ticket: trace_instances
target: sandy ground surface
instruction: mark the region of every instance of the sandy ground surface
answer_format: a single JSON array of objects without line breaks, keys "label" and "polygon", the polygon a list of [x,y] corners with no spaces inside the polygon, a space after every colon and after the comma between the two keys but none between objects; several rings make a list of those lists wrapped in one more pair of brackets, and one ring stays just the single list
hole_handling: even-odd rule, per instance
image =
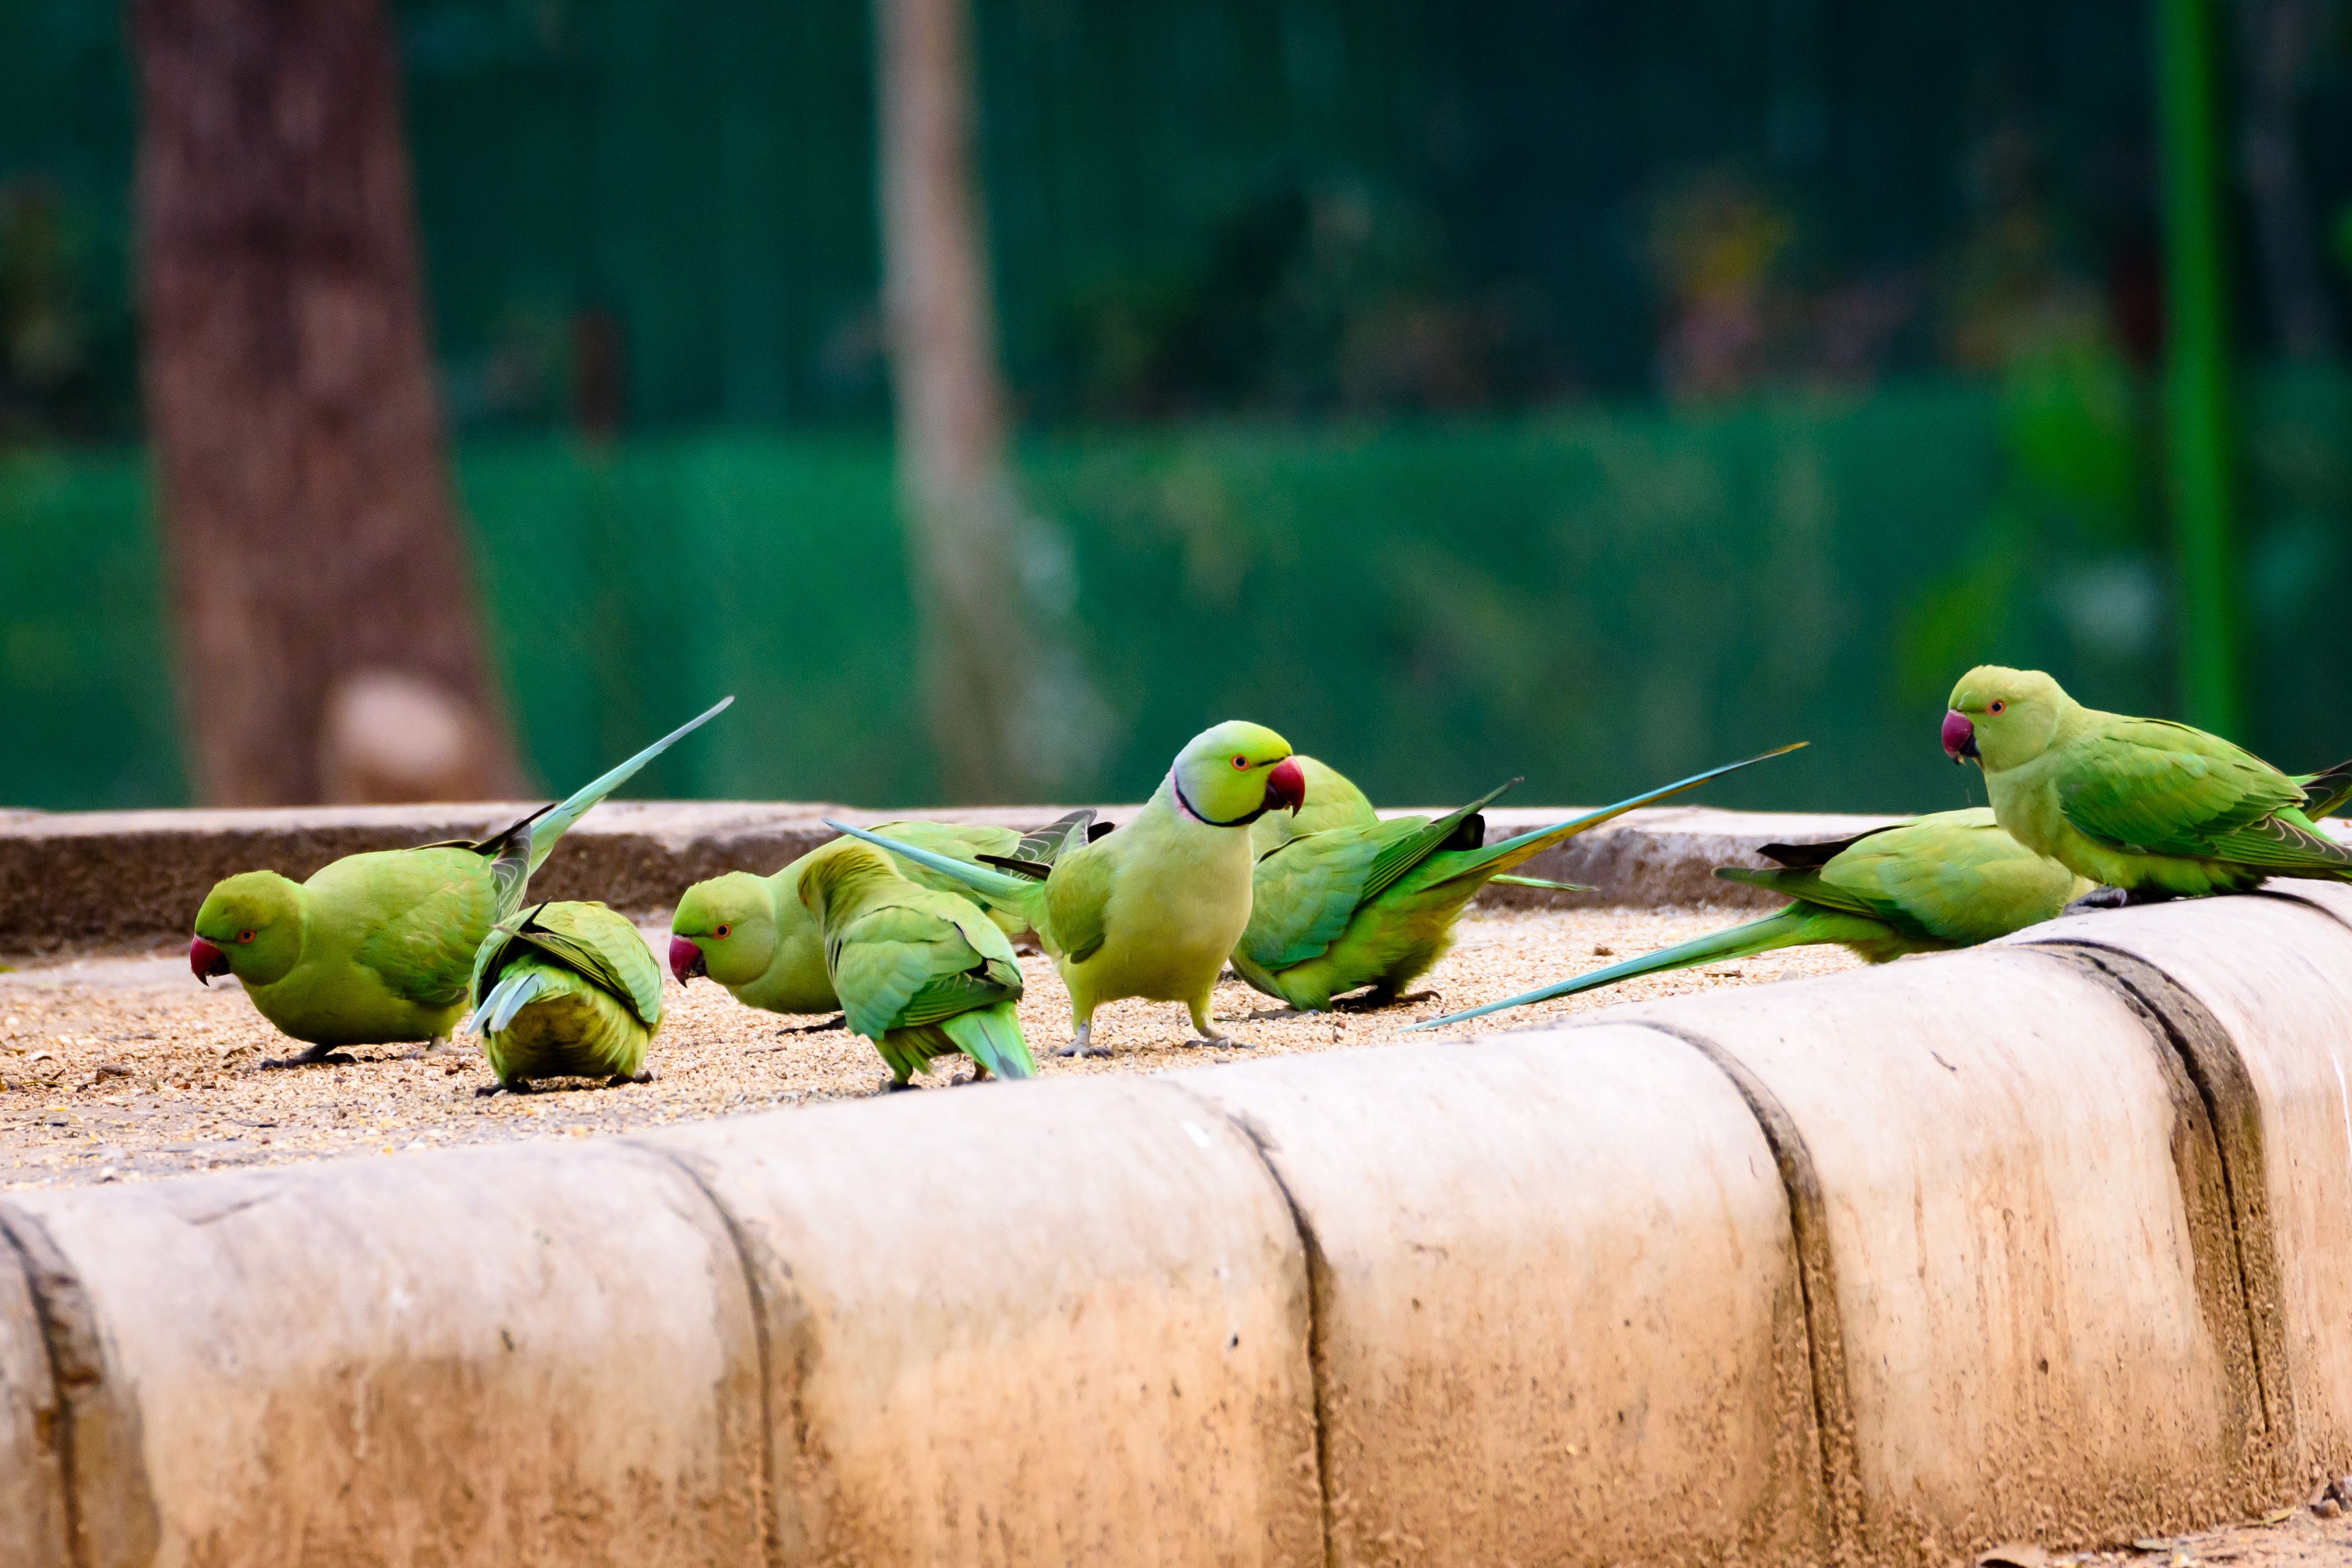
[{"label": "sandy ground surface", "polygon": [[2343,1512],[2332,1496],[2322,1506],[2326,1517],[2309,1508],[2282,1509],[2263,1520],[2174,1537],[2144,1539],[2113,1551],[2052,1552],[2028,1544],[1986,1553],[1977,1560],[1983,1568],[2189,1568],[2200,1563],[2229,1563],[2238,1568],[2331,1568],[2352,1563],[2352,1513]]},{"label": "sandy ground surface", "polygon": [[[140,1179],[205,1170],[543,1136],[583,1136],[874,1092],[886,1072],[868,1043],[840,1030],[794,1032],[813,1021],[750,1010],[709,980],[667,989],[667,1016],[648,1056],[656,1082],[614,1089],[564,1080],[532,1096],[475,1095],[491,1078],[477,1049],[353,1048],[352,1063],[265,1070],[261,1062],[296,1049],[257,1014],[233,981],[200,987],[176,950],[26,966],[0,978],[0,1187]],[[1252,1049],[1188,1048],[1184,1009],[1173,1004],[1118,1003],[1098,1012],[1095,1037],[1114,1057],[1076,1062],[1047,1054],[1069,1039],[1066,994],[1044,957],[1027,957],[1023,1023],[1045,1074],[1148,1071],[1253,1056],[1381,1043],[1415,1020],[1488,1001],[1739,921],[1732,911],[1599,910],[1477,913],[1464,920],[1455,949],[1422,985],[1438,997],[1371,1013],[1297,1014],[1230,978],[1216,994],[1217,1017]],[[1622,1001],[1855,967],[1843,949],[1807,947],[1659,977],[1480,1020],[1460,1030],[1514,1029]],[[667,932],[647,927],[656,953],[667,952]]]}]

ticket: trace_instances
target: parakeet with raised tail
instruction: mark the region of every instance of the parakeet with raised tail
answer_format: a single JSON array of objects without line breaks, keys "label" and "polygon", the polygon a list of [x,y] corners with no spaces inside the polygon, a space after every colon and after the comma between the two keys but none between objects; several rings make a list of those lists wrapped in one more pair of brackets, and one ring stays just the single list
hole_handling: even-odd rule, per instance
[{"label": "parakeet with raised tail", "polygon": [[2091,907],[2251,890],[2272,876],[2352,881],[2352,849],[2317,831],[2311,807],[2324,814],[2341,805],[2351,763],[2301,782],[2228,741],[2180,723],[2105,713],[2078,705],[2045,673],[1980,665],[1956,684],[1942,727],[1943,749],[1957,762],[1974,761],[1982,768],[1994,816],[2012,838],[2099,884],[2084,902]]},{"label": "parakeet with raised tail", "polygon": [[1068,848],[1048,869],[1004,862],[976,867],[835,822],[827,825],[961,881],[992,905],[1015,914],[1037,933],[1070,992],[1075,1036],[1060,1055],[1108,1055],[1090,1038],[1094,1013],[1105,1002],[1129,998],[1183,1002],[1198,1036],[1206,1042],[1240,1044],[1217,1028],[1210,1015],[1213,988],[1250,916],[1252,860],[1250,829],[1267,810],[1307,804],[1307,783],[1286,739],[1260,725],[1228,720],[1198,735],[1180,752],[1159,788],[1131,822],[1095,841]]},{"label": "parakeet with raised tail", "polygon": [[1714,875],[1785,894],[1792,903],[1768,916],[1501,1000],[1417,1024],[1403,1032],[1439,1028],[1491,1013],[1591,990],[1643,976],[1810,944],[1841,944],[1874,965],[1911,953],[1950,950],[1997,939],[2056,916],[2092,885],[2061,864],[2024,848],[1998,826],[1990,809],[1977,808],[1937,813],[1829,843],[1762,845],[1779,869],[1717,867]]},{"label": "parakeet with raised tail", "polygon": [[1683,779],[1554,825],[1487,846],[1481,810],[1509,784],[1440,819],[1404,817],[1298,835],[1264,856],[1255,869],[1253,912],[1232,957],[1235,971],[1253,987],[1301,1010],[1328,1010],[1336,998],[1369,987],[1370,994],[1356,1005],[1376,1007],[1392,1004],[1410,983],[1435,965],[1451,945],[1457,918],[1481,888],[1551,846],[1633,810],[1665,799],[1797,747],[1791,746]]},{"label": "parakeet with raised tail", "polygon": [[561,1076],[604,1077],[612,1084],[651,1081],[644,1056],[663,1019],[661,968],[633,923],[600,902],[553,902],[520,908],[529,878],[528,838],[520,824],[492,867],[499,916],[478,947],[469,988],[477,1005],[460,1029],[480,1032],[494,1082],[476,1092],[530,1092],[534,1080]]},{"label": "parakeet with raised tail", "polygon": [[820,923],[824,965],[852,1030],[870,1040],[890,1071],[884,1091],[901,1090],[935,1058],[962,1053],[975,1063],[974,1078],[1026,1079],[1036,1071],[1016,1012],[1024,982],[1004,932],[969,898],[918,884],[897,872],[889,856],[855,840],[837,840],[813,852],[798,881],[798,898]]},{"label": "parakeet with raised tail", "polygon": [[[264,1017],[310,1049],[275,1066],[319,1061],[338,1046],[436,1040],[448,1035],[465,1009],[473,960],[498,916],[492,865],[513,829],[486,838],[344,856],[299,883],[270,870],[242,873],[215,885],[196,915],[189,960],[198,978],[234,975]],[[515,825],[530,825],[528,869],[535,871],[571,825],[662,752],[727,708],[730,696],[559,803]]]},{"label": "parakeet with raised tail", "polygon": [[[737,872],[694,884],[682,895],[671,920],[670,971],[682,985],[705,975],[727,988],[739,1001],[765,1010],[791,1014],[834,1013],[842,1008],[827,971],[817,916],[801,899],[801,874],[824,850],[820,846],[767,878]],[[880,824],[875,833],[976,864],[982,859],[1028,861],[1048,866],[1067,843],[1087,841],[1096,813],[1085,809],[1026,834],[1008,827],[912,821]],[[892,866],[908,880],[938,891],[957,892],[963,884],[894,854]],[[1019,916],[996,910],[989,915],[1011,937],[1026,929]]]}]

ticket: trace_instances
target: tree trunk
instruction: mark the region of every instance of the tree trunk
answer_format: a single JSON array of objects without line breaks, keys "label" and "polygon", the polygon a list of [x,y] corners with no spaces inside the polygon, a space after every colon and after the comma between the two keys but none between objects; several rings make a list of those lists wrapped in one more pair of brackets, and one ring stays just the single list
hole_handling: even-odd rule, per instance
[{"label": "tree trunk", "polygon": [[457,533],[422,314],[414,215],[391,48],[378,0],[132,0],[144,124],[139,162],[146,391],[178,611],[182,688],[200,799],[220,804],[513,796],[520,784],[512,742],[484,658],[470,574]]},{"label": "tree trunk", "polygon": [[1018,567],[1024,517],[1006,463],[1006,400],[1000,376],[982,204],[973,152],[974,78],[968,0],[876,0],[883,248],[898,436],[899,490],[908,536],[928,716],[950,796],[966,803],[1013,799],[1034,775],[1018,738],[1038,656],[1034,631],[1024,616]]}]

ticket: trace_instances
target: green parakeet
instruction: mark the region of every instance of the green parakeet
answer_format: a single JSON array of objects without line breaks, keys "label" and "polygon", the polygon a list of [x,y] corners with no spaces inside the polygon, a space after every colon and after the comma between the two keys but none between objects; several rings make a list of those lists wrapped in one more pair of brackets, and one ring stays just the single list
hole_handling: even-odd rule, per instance
[{"label": "green parakeet", "polygon": [[1306,779],[1282,737],[1258,725],[1229,720],[1198,735],[1180,753],[1158,789],[1129,824],[1086,845],[1073,845],[1046,870],[1037,867],[973,867],[835,822],[827,825],[948,874],[1025,921],[1055,960],[1072,998],[1074,1038],[1059,1055],[1108,1055],[1091,1043],[1092,1015],[1105,1002],[1128,998],[1184,1002],[1202,1040],[1238,1044],[1215,1028],[1210,1013],[1212,993],[1232,947],[1248,922],[1251,904],[1251,826],[1270,810],[1307,804]]},{"label": "green parakeet", "polygon": [[[2012,837],[2101,885],[2089,901],[2099,905],[2250,890],[2273,876],[2352,881],[2352,850],[2316,831],[2305,786],[2227,740],[2178,723],[2116,715],[2081,706],[2045,673],[1982,665],[1961,678],[1952,694],[1941,733],[1947,754],[1981,766],[1995,817]],[[2313,777],[2323,812],[2341,803],[2343,768]]]},{"label": "green parakeet", "polygon": [[1715,875],[1786,894],[1793,902],[1771,915],[1502,1000],[1417,1024],[1403,1032],[1438,1028],[1490,1013],[1591,990],[1643,976],[1808,944],[1841,944],[1874,965],[1908,954],[1972,946],[2054,917],[2091,885],[2063,866],[2024,848],[1998,826],[1990,809],[1977,808],[1937,813],[1832,842],[1761,847],[1780,870],[1717,867]]},{"label": "green parakeet", "polygon": [[519,823],[491,866],[498,918],[478,949],[469,987],[476,1007],[460,1029],[479,1031],[495,1082],[476,1093],[529,1092],[535,1078],[599,1075],[613,1084],[652,1080],[643,1057],[662,1017],[661,969],[633,923],[599,902],[551,902],[525,910],[521,907],[530,872],[530,838]]},{"label": "green parakeet", "polygon": [[[270,870],[239,873],[216,883],[197,912],[190,965],[200,979],[233,974],[265,1018],[311,1049],[278,1065],[320,1061],[336,1046],[435,1040],[447,1035],[462,1013],[476,953],[498,917],[491,867],[511,829],[488,838],[345,856],[298,883]],[[570,826],[652,759],[728,706],[731,696],[531,820],[528,868],[536,870]]]},{"label": "green parakeet", "polygon": [[[835,1013],[841,1006],[827,971],[817,916],[801,901],[801,877],[823,846],[766,877],[736,872],[691,885],[681,897],[671,921],[670,969],[682,985],[701,975],[716,980],[744,1004],[780,1014]],[[915,821],[880,824],[876,833],[974,864],[988,857],[1050,863],[1067,841],[1085,841],[1095,813],[1082,810],[1026,835],[1012,828]],[[936,891],[957,892],[963,884],[894,854],[893,866],[909,880]],[[1026,930],[1019,916],[999,910],[990,916],[1011,937]]]},{"label": "green parakeet", "polygon": [[799,899],[820,922],[825,967],[852,1030],[872,1040],[891,1072],[884,1090],[901,1090],[932,1059],[961,1052],[975,1062],[975,1076],[1025,1080],[1036,1071],[1015,1009],[1024,981],[1004,932],[966,897],[919,884],[897,873],[891,858],[860,842],[840,839],[813,852],[799,881]]},{"label": "green parakeet", "polygon": [[1366,1006],[1385,1006],[1445,954],[1461,912],[1483,886],[1532,856],[1585,830],[1796,747],[1785,747],[1758,758],[1718,768],[1552,826],[1486,846],[1481,809],[1503,792],[1501,789],[1442,818],[1405,817],[1299,835],[1265,855],[1255,866],[1254,910],[1232,957],[1234,968],[1251,986],[1301,1010],[1328,1010],[1336,997],[1370,986]]}]

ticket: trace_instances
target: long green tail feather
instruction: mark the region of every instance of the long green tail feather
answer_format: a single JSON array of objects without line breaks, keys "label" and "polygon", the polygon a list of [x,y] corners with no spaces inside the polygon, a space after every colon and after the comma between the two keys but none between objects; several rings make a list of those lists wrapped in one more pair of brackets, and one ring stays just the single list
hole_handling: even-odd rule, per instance
[{"label": "long green tail feather", "polygon": [[1567,893],[1591,893],[1597,890],[1591,886],[1539,878],[1510,874],[1498,874],[1489,880],[1494,883],[1526,887]]},{"label": "long green tail feather", "polygon": [[1632,978],[1709,962],[1750,956],[1820,939],[1807,931],[1820,912],[1798,904],[1769,916],[1481,1007],[1465,1009],[1409,1027],[1400,1032],[1431,1030],[1498,1011],[1585,992]]},{"label": "long green tail feather", "polygon": [[596,804],[677,741],[702,726],[730,706],[735,697],[729,695],[698,716],[571,795],[540,817],[532,832],[530,870],[536,871],[566,831]]},{"label": "long green tail feather", "polygon": [[1034,1078],[1036,1068],[1022,1030],[1014,1005],[1008,1001],[955,1015],[938,1026],[959,1048],[995,1076],[1007,1082]]},{"label": "long green tail feather", "polygon": [[1041,897],[1044,883],[969,862],[826,819],[823,825],[963,883],[992,904],[1025,918],[1034,911],[1036,900]]},{"label": "long green tail feather", "polygon": [[1704,771],[1664,787],[1639,794],[1583,816],[1525,833],[1466,854],[1470,857],[1453,868],[1444,880],[1483,873],[1489,875],[1508,871],[1555,844],[1623,814],[1691,789],[1716,779],[1805,747],[1810,743],[1800,741],[1727,765]]}]

